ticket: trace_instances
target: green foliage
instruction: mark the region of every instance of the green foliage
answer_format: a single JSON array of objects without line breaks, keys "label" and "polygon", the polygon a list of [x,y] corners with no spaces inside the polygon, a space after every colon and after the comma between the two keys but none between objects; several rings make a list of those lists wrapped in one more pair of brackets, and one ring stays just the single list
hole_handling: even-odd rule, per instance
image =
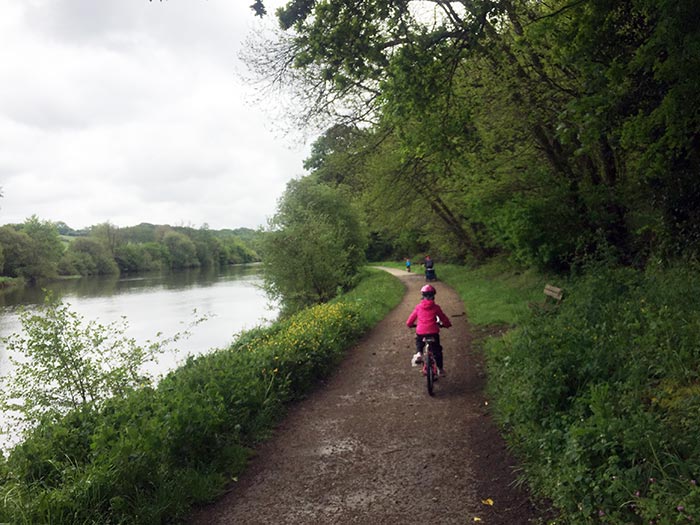
[{"label": "green foliage", "polygon": [[700,283],[695,265],[650,269],[645,273],[597,268],[586,277],[567,285],[565,301],[554,314],[532,317],[500,341],[494,341],[487,350],[492,391],[499,420],[508,432],[513,446],[524,462],[525,477],[538,494],[552,501],[570,523],[681,523],[696,516],[700,494],[694,481],[700,468],[700,449],[696,437],[700,431],[700,421],[697,416],[700,405],[700,356],[697,333],[700,327]]},{"label": "green foliage", "polygon": [[61,273],[65,275],[77,274],[84,275],[106,275],[119,273],[119,268],[112,255],[107,249],[104,244],[93,238],[80,237],[75,239],[70,243],[62,261],[63,264]]},{"label": "green foliage", "polygon": [[0,244],[4,258],[3,275],[14,277],[20,277],[34,281],[57,276],[59,262],[63,253],[63,245],[55,225],[49,222],[40,220],[36,216],[32,216],[21,225],[6,225],[0,228]]},{"label": "green foliage", "polygon": [[47,296],[44,304],[35,311],[25,310],[19,313],[23,332],[3,338],[12,365],[8,376],[1,378],[5,386],[0,394],[0,409],[13,414],[12,421],[15,429],[31,429],[38,421],[48,421],[71,411],[78,412],[98,407],[108,398],[122,395],[135,388],[150,383],[151,379],[141,370],[144,364],[153,361],[164,348],[166,341],[154,342],[145,347],[137,345],[134,339],[126,337],[127,321],[105,325],[92,321],[86,324],[81,316],[71,310],[69,305]]},{"label": "green foliage", "polygon": [[15,523],[165,523],[180,519],[193,504],[209,500],[220,493],[227,481],[241,473],[253,445],[268,436],[287,402],[305,395],[330,371],[346,349],[397,304],[403,295],[402,283],[384,272],[365,273],[361,285],[334,301],[302,311],[270,327],[242,333],[230,347],[188,360],[184,366],[168,374],[156,387],[139,387],[104,401],[101,406],[71,411],[61,418],[43,420],[5,460],[0,459],[0,520]]},{"label": "green foliage", "polygon": [[283,301],[283,313],[292,312],[313,304],[326,302],[352,286],[364,261],[365,235],[356,213],[341,190],[317,182],[309,177],[290,182],[262,243],[262,251],[266,289],[271,296]]},{"label": "green foliage", "polygon": [[31,241],[29,245],[29,258],[27,266],[23,270],[23,276],[34,280],[46,277],[53,277],[57,275],[57,265],[63,253],[63,246],[56,226],[52,223],[48,221],[43,221],[34,215],[25,221],[21,228],[22,231],[27,234]]},{"label": "green foliage", "polygon": [[26,273],[25,270],[29,263],[31,240],[27,234],[10,225],[0,226],[0,244],[3,248],[4,260],[3,275],[11,277],[21,277]]},{"label": "green foliage", "polygon": [[[350,201],[361,216],[369,234],[366,253],[367,260],[381,260],[419,251],[421,230],[424,225],[421,221],[420,207],[417,202],[410,206],[405,198],[413,192],[411,185],[403,182],[400,177],[393,176],[401,162],[391,142],[374,146],[380,138],[375,134],[350,126],[332,126],[313,144],[311,155],[305,162],[305,167],[311,170],[310,177],[322,183],[338,189]],[[396,231],[400,232],[401,239],[396,239]]]},{"label": "green foliage", "polygon": [[207,267],[254,262],[260,260],[252,246],[257,240],[257,235],[254,231],[245,229],[213,231],[205,227],[200,228],[159,226],[147,224],[141,224],[137,226],[118,229],[118,240],[114,252],[114,257],[122,272],[130,272],[171,268],[175,269],[197,267]]},{"label": "green foliage", "polygon": [[[700,189],[698,185],[700,102],[697,90],[700,25],[693,1],[568,2],[495,1],[462,3],[460,11],[444,8],[425,18],[403,4],[377,0],[351,3],[293,1],[277,12],[282,28],[291,30],[283,41],[267,48],[281,54],[271,64],[293,64],[293,77],[307,79],[309,116],[345,109],[358,121],[372,120],[359,134],[349,126],[331,126],[307,164],[325,180],[349,184],[375,238],[392,247],[407,228],[434,253],[461,262],[505,252],[516,262],[551,271],[564,271],[600,254],[621,264],[643,266],[653,256],[697,255],[700,244]],[[388,253],[375,245],[372,253]]]},{"label": "green foliage", "polygon": [[143,243],[136,243],[128,242],[117,247],[115,251],[114,259],[120,271],[127,273],[132,272],[158,270],[163,268],[163,261],[166,257],[166,252],[165,247],[155,242]]},{"label": "green foliage", "polygon": [[[531,270],[516,270],[504,260],[495,259],[487,264],[472,268],[447,264],[438,264],[436,270],[440,279],[456,289],[466,306],[468,318],[471,323],[482,326],[495,325],[515,325],[529,315],[527,303],[542,300],[542,291],[546,282],[546,277]],[[563,282],[553,281],[560,285],[564,286]]]},{"label": "green foliage", "polygon": [[109,222],[106,222],[90,227],[90,236],[102,245],[102,246],[110,255],[114,255],[116,248],[121,242],[121,234],[119,228]]},{"label": "green foliage", "polygon": [[178,269],[196,267],[200,265],[197,255],[196,247],[193,241],[185,235],[181,233],[173,231],[169,231],[163,237],[162,242],[167,249],[169,266],[174,269]]}]

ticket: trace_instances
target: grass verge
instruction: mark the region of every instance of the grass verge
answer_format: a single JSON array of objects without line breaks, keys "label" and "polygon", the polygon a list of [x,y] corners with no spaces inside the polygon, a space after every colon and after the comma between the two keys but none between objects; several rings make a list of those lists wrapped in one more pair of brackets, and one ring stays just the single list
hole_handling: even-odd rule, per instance
[{"label": "grass verge", "polygon": [[561,278],[548,278],[531,271],[518,271],[501,261],[493,261],[476,269],[454,265],[440,265],[437,269],[438,277],[456,290],[465,303],[469,320],[473,325],[487,325],[498,324],[515,325],[529,316],[528,302],[541,302],[543,298],[543,289],[546,282],[555,282],[561,285]]},{"label": "grass verge", "polygon": [[514,272],[496,264],[473,270],[446,265],[438,268],[439,277],[458,290],[465,301],[471,321],[479,325],[505,323],[516,327],[503,337],[489,340],[485,347],[489,376],[489,391],[497,420],[521,463],[521,475],[535,495],[551,502],[558,512],[557,524],[608,524],[612,525],[692,523],[700,519],[700,440],[700,279],[697,264],[681,264],[638,271],[598,267],[575,279],[553,283],[565,287],[567,297],[559,308],[547,314],[537,314],[528,310],[527,301],[541,300],[542,286],[548,279],[531,274]]}]

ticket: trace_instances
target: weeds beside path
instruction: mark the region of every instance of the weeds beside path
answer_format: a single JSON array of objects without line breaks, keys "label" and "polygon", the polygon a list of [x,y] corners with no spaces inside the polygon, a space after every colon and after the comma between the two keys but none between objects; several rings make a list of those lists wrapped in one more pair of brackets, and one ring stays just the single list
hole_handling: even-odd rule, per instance
[{"label": "weeds beside path", "polygon": [[260,446],[246,471],[221,500],[193,514],[191,524],[234,523],[238,524],[413,523],[474,523],[516,525],[536,522],[537,514],[525,493],[514,486],[513,464],[490,416],[483,391],[485,380],[482,358],[472,348],[472,334],[461,302],[455,291],[440,282],[436,283],[438,301],[455,325],[442,333],[448,376],[437,383],[435,398],[428,397],[422,376],[408,363],[414,347],[412,333],[403,323],[419,298],[423,275],[386,268],[401,279],[408,289],[402,302],[348,354],[330,379],[307,399],[294,405],[269,441]]}]

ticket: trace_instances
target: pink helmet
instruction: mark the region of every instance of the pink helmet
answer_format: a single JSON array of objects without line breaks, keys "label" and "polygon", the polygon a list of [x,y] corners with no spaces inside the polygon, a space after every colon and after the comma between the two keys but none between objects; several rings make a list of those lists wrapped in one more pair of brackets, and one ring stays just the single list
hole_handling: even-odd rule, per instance
[{"label": "pink helmet", "polygon": [[421,294],[424,296],[434,296],[436,292],[436,290],[432,285],[429,284],[425,285],[421,288]]}]

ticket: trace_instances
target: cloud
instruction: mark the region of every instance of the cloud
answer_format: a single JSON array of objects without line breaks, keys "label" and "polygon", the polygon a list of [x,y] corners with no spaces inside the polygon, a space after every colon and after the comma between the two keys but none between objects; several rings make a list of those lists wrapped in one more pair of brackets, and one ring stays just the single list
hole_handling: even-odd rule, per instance
[{"label": "cloud", "polygon": [[142,222],[199,225],[207,222],[211,228],[257,227],[273,214],[287,181],[302,174],[302,161],[308,154],[308,146],[280,136],[264,107],[250,106],[251,88],[242,84],[237,73],[243,66],[235,60],[246,34],[259,23],[245,2],[226,0],[186,0],[98,2],[91,0],[0,0],[0,184],[4,198],[0,199],[0,224],[19,222],[33,214],[78,228],[109,221],[122,227]]}]

